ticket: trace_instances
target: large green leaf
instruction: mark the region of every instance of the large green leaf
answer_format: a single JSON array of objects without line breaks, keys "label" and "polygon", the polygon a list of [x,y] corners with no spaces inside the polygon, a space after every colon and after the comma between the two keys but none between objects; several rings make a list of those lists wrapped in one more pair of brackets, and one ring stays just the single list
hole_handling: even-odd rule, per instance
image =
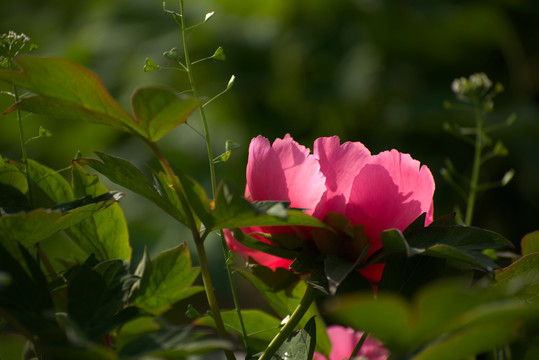
[{"label": "large green leaf", "polygon": [[185,122],[190,115],[200,105],[194,98],[180,99],[173,90],[163,87],[142,87],[135,90],[131,99],[131,104],[136,123],[139,130],[149,141],[154,142],[158,140],[175,127]]},{"label": "large green leaf", "polygon": [[135,134],[143,135],[137,130],[133,120],[109,94],[98,77],[92,72],[82,66],[62,58],[25,56],[17,58],[14,62],[18,69],[10,70],[0,70],[0,79],[22,88],[32,91],[33,95],[21,98],[11,109],[18,108],[22,110],[67,120],[81,120],[106,125]]},{"label": "large green leaf", "polygon": [[[131,253],[127,224],[122,210],[118,203],[112,205],[84,220],[70,228],[66,229],[67,234],[83,249],[89,254],[94,253],[98,260],[121,259],[130,261]],[[78,162],[73,162],[72,169],[72,180],[75,193],[77,197],[90,196],[96,196],[107,191],[105,187],[101,183],[96,175],[90,175]]]},{"label": "large green leaf", "polygon": [[522,299],[530,302],[539,305],[539,253],[531,253],[524,256],[509,266],[500,270],[496,271],[496,277],[497,285],[511,288],[512,290],[517,292],[517,296]]},{"label": "large green leaf", "polygon": [[100,152],[96,152],[100,160],[89,158],[80,158],[75,161],[81,164],[88,165],[108,178],[115,183],[120,185],[150,200],[176,219],[185,224],[188,223],[183,212],[159,192],[150,180],[137,168],[132,164],[126,160],[108,155]]},{"label": "large green leaf", "polygon": [[[503,330],[501,326],[514,330],[525,324],[534,324],[539,318],[539,308],[535,305],[525,304],[499,289],[472,289],[459,282],[437,282],[424,288],[416,296],[412,303],[399,296],[380,293],[375,300],[370,293],[344,296],[328,303],[328,310],[340,324],[347,325],[359,330],[368,331],[381,340],[396,358],[420,354],[426,359],[435,359],[434,354],[438,354],[444,349],[449,352],[443,358],[463,358],[510,341],[515,332]],[[464,333],[474,337],[475,343],[469,342],[460,349],[453,349],[449,346],[443,345],[447,341],[453,343],[451,339],[464,339]],[[495,338],[490,336],[489,328],[501,329]]]},{"label": "large green leaf", "polygon": [[[46,208],[51,207],[57,204],[69,202],[75,199],[72,189],[69,183],[59,172],[37,162],[29,159],[28,164],[28,169],[30,177],[30,185],[32,189],[33,206],[36,208],[41,207]],[[22,168],[22,163],[18,165]]]},{"label": "large green leaf", "polygon": [[527,255],[532,253],[537,252],[539,253],[539,231],[535,231],[526,235],[522,238],[521,242],[522,256]]},{"label": "large green leaf", "polygon": [[139,264],[135,274],[142,278],[136,287],[135,287],[130,300],[132,304],[138,306],[151,313],[158,314],[163,312],[176,302],[186,298],[203,290],[201,286],[191,286],[199,273],[199,269],[192,267],[190,255],[186,242],[176,247],[167,251],[160,253],[155,259],[151,260],[146,248],[143,258]]},{"label": "large green leaf", "polygon": [[[278,268],[275,272],[268,268],[260,265],[254,265],[251,272],[243,270],[236,270],[243,276],[256,288],[266,301],[278,315],[282,318],[292,314],[304,295],[307,289],[307,283],[288,271]],[[316,346],[317,352],[328,355],[331,347],[325,324],[321,317],[316,304],[312,304],[298,325],[304,327],[311,317],[315,316],[316,326]]]},{"label": "large green leaf", "polygon": [[[259,310],[242,310],[242,316],[244,324],[248,337],[247,341],[251,351],[256,352],[263,351],[280,329],[281,321],[273,316]],[[241,326],[236,310],[222,311],[221,314],[227,330],[239,336],[242,336]],[[195,324],[215,327],[215,322],[211,316],[206,316],[196,320]]]},{"label": "large green leaf", "polygon": [[190,327],[176,327],[168,326],[168,327],[147,333],[142,335],[125,345],[120,352],[121,359],[130,360],[143,359],[169,359],[173,360],[180,359],[184,359],[191,355],[203,354],[224,349],[233,350],[233,344],[226,340],[213,338],[203,337],[206,333]]},{"label": "large green leaf", "polygon": [[406,239],[400,230],[394,229],[386,230],[381,233],[381,239],[383,246],[382,252],[372,261],[383,262],[384,258],[396,253],[404,254],[408,257],[419,255],[437,257],[450,260],[454,263],[480,267],[491,273],[499,267],[486,255],[480,251],[486,249],[494,249],[513,246],[510,242],[499,234],[481,228],[458,226],[432,226],[408,233]]},{"label": "large green leaf", "polygon": [[121,197],[121,193],[107,193],[95,198],[88,197],[70,202],[57,205],[49,209],[38,209],[28,212],[21,212],[13,214],[7,214],[0,217],[0,231],[3,235],[2,240],[5,244],[11,242],[18,241],[26,247],[32,246],[38,242],[47,238],[59,231],[65,229],[78,223],[113,204]]}]

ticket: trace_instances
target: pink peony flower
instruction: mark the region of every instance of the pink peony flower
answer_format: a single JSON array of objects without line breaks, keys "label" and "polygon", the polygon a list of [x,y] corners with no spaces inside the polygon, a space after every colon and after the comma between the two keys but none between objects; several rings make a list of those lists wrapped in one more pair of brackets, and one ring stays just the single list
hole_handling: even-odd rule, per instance
[{"label": "pink peony flower", "polygon": [[[329,326],[327,330],[332,346],[329,359],[319,353],[315,353],[313,360],[336,360],[349,359],[349,358],[360,339],[363,334],[362,332],[356,332],[351,328],[345,328],[341,326]],[[357,358],[369,360],[383,360],[387,359],[389,353],[387,349],[383,347],[382,343],[376,339],[370,336],[368,336],[357,355]]]},{"label": "pink peony flower", "polygon": [[[289,201],[291,207],[306,209],[305,212],[321,220],[330,212],[343,214],[350,220],[351,226],[362,224],[370,243],[369,255],[381,248],[380,232],[392,228],[403,230],[422,213],[427,213],[425,225],[431,224],[433,215],[433,203],[432,198],[435,186],[432,175],[428,168],[406,154],[393,150],[371,155],[368,149],[359,142],[347,142],[341,145],[338,136],[319,138],[315,141],[313,155],[308,149],[294,141],[288,133],[283,139],[276,139],[272,146],[266,137],[258,136],[251,141],[246,175],[247,181],[245,196],[251,201],[273,200],[278,201]],[[226,240],[232,251],[239,253],[275,270],[278,267],[288,268],[292,261],[250,249],[240,244],[231,236],[230,232],[226,232]],[[277,227],[269,228],[251,227],[241,229],[246,233],[269,244],[269,240],[257,235],[259,233],[289,233],[293,232],[310,241],[309,235],[300,229]],[[383,270],[383,264],[376,264],[361,272],[370,281],[379,281]]]}]

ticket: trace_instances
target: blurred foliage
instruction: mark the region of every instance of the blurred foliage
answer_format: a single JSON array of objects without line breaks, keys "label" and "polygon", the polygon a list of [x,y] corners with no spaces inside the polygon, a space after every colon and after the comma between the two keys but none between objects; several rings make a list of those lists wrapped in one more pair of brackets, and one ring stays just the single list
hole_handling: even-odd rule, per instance
[{"label": "blurred foliage", "polygon": [[[481,194],[478,200],[474,224],[499,232],[517,244],[523,235],[537,229],[539,214],[539,104],[539,25],[539,3],[533,0],[439,0],[351,0],[347,1],[229,0],[186,0],[186,8],[193,24],[201,20],[208,11],[215,11],[215,16],[188,36],[193,60],[210,56],[221,45],[226,53],[226,61],[209,61],[195,65],[195,74],[201,94],[209,98],[223,90],[232,74],[236,75],[235,88],[207,108],[215,154],[224,153],[226,139],[241,144],[228,161],[217,166],[217,179],[229,178],[240,187],[244,184],[248,145],[251,138],[260,134],[272,139],[290,132],[299,143],[310,144],[319,136],[339,135],[343,141],[361,141],[374,153],[395,147],[430,166],[436,180],[435,215],[440,216],[452,211],[457,196],[438,173],[448,155],[460,170],[471,166],[473,150],[443,131],[443,123],[452,120],[472,124],[467,114],[443,110],[443,100],[454,100],[450,85],[453,79],[480,71],[505,85],[506,91],[497,98],[496,108],[486,121],[502,121],[515,111],[518,121],[507,131],[497,134],[509,151],[509,156],[483,166],[482,175],[486,180],[500,178],[507,168],[516,168],[515,179],[509,186]],[[165,67],[170,60],[162,56],[164,51],[181,46],[179,29],[162,8],[162,1],[132,0],[7,0],[0,4],[0,34],[12,30],[26,33],[39,47],[36,54],[61,56],[94,70],[122,106],[129,111],[129,96],[138,85],[166,84],[181,91],[189,88],[185,74],[162,70],[146,73],[142,69],[147,56]],[[91,124],[62,122],[33,115],[25,119],[25,138],[36,136],[42,124],[54,136],[31,142],[29,156],[56,169],[64,168],[79,150],[87,157],[96,150],[131,159],[140,169],[146,164],[160,167],[141,141],[112,129]],[[178,243],[178,235],[185,231],[145,200],[128,191],[123,206],[129,222],[134,264],[141,258],[144,245],[148,245],[152,254]],[[174,165],[209,187],[209,175],[204,142],[190,127],[182,126],[159,141]],[[14,114],[3,116],[0,130],[0,152],[5,158],[19,159],[18,132]],[[220,277],[221,249],[209,250],[210,261],[216,261],[216,276]],[[11,97],[0,95],[0,109],[6,109],[11,103]],[[195,116],[187,122],[196,129],[201,129],[199,119]],[[179,5],[170,0],[166,5],[173,10]],[[217,284],[226,289],[224,276]],[[0,90],[10,90],[6,84],[0,83]]]}]

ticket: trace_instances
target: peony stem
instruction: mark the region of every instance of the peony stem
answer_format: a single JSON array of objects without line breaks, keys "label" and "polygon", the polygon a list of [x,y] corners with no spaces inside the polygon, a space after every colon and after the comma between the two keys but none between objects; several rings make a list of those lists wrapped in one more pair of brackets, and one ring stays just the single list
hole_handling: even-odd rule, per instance
[{"label": "peony stem", "polygon": [[369,334],[368,332],[364,332],[354,349],[351,354],[348,360],[351,360],[355,359],[360,350],[367,338]]},{"label": "peony stem", "polygon": [[279,332],[270,343],[262,355],[258,360],[270,360],[275,353],[290,335],[316,298],[320,293],[308,283],[307,289],[303,297],[291,316]]},{"label": "peony stem", "polygon": [[475,101],[476,132],[474,159],[469,189],[465,219],[465,225],[470,226],[472,222],[473,214],[478,186],[479,176],[481,163],[481,159],[484,142],[483,118],[481,108],[479,101]]}]

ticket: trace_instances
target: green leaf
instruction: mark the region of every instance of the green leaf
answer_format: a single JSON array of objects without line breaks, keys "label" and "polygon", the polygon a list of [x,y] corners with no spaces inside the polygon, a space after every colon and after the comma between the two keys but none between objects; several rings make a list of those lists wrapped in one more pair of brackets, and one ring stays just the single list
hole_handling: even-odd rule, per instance
[{"label": "green leaf", "polygon": [[2,241],[19,241],[24,247],[29,247],[61,230],[63,230],[80,222],[93,215],[97,212],[105,209],[117,201],[116,193],[108,193],[96,198],[87,197],[67,203],[57,205],[54,209],[37,209],[30,212],[21,212],[14,214],[7,214],[0,217],[0,230],[3,234]]},{"label": "green leaf", "polygon": [[493,347],[511,340],[515,333],[514,330],[527,323],[532,324],[539,318],[539,309],[536,305],[524,304],[498,289],[472,289],[462,283],[442,281],[423,288],[415,297],[412,303],[398,296],[380,293],[375,300],[371,294],[351,295],[329,302],[328,310],[339,323],[372,333],[376,338],[380,339],[396,358],[407,358],[419,352],[425,352],[425,359],[435,359],[428,353],[439,354],[437,347],[452,338],[461,339],[464,334],[475,336],[476,344],[468,344],[461,349],[451,350],[445,346],[450,355],[444,355],[446,359],[463,358],[485,350],[485,338],[491,337],[488,328],[502,326],[513,331],[498,331],[499,336],[491,338],[488,347]]},{"label": "green leaf", "polygon": [[522,251],[521,251],[523,256],[526,255],[533,253],[539,252],[539,231],[534,231],[524,236],[521,241],[521,247]]},{"label": "green leaf", "polygon": [[[273,316],[259,310],[242,310],[242,316],[248,337],[248,343],[251,351],[256,352],[263,351],[278,332],[281,325],[281,321]],[[227,331],[231,332],[239,336],[242,336],[241,326],[237,314],[238,313],[234,310],[220,312]],[[195,324],[215,327],[215,322],[211,316],[206,316],[196,320]]]},{"label": "green leaf", "polygon": [[150,200],[170,215],[184,224],[188,223],[183,212],[174,205],[168,199],[158,192],[150,180],[137,168],[132,164],[126,160],[108,155],[97,151],[96,153],[100,160],[88,158],[81,158],[74,161],[91,167],[105,176],[115,183],[124,187]]},{"label": "green leaf", "polygon": [[194,99],[190,98],[184,99],[180,99],[173,90],[165,87],[141,87],[135,90],[131,99],[131,104],[137,126],[141,134],[151,142],[155,142],[177,126],[184,123],[191,114],[200,104]]},{"label": "green leaf", "polygon": [[143,358],[176,359],[183,359],[190,355],[202,354],[224,349],[233,350],[233,346],[229,341],[221,339],[201,338],[205,333],[200,331],[194,330],[189,327],[175,327],[169,326],[169,327],[145,334],[128,343],[121,349],[120,353],[121,359],[139,359]]},{"label": "green leaf", "polygon": [[[66,203],[74,200],[75,198],[71,187],[69,183],[60,173],[33,160],[29,159],[28,164],[28,169],[30,177],[30,185],[32,189],[33,202],[35,207],[49,208],[61,203]],[[21,168],[24,165],[20,164]]]},{"label": "green leaf", "polygon": [[496,277],[497,285],[505,287],[515,291],[517,296],[522,299],[530,302],[539,305],[539,253],[534,252],[524,256],[523,257],[507,267],[500,270],[496,271]]},{"label": "green leaf", "polygon": [[290,250],[265,243],[246,234],[242,230],[238,229],[232,229],[231,232],[234,238],[241,244],[249,248],[279,257],[281,258],[293,260],[299,255],[299,251]]},{"label": "green leaf", "polygon": [[401,253],[409,257],[417,255],[432,256],[450,260],[454,263],[468,266],[478,266],[492,273],[498,266],[489,257],[478,250],[491,249],[496,249],[513,245],[507,239],[496,233],[475,227],[453,226],[431,226],[419,230],[411,231],[405,239],[403,235],[397,228],[381,232],[381,240],[384,247],[380,255],[372,258],[370,262],[383,262],[383,258],[395,253]]},{"label": "green leaf", "polygon": [[109,94],[98,77],[92,72],[82,66],[65,59],[49,57],[26,57],[18,57],[14,62],[19,70],[0,70],[0,79],[30,91],[35,94],[22,98],[6,111],[10,112],[16,108],[26,111],[67,120],[81,120],[109,126],[137,135],[132,119]]},{"label": "green leaf", "polygon": [[136,275],[141,277],[140,281],[133,291],[131,298],[131,304],[138,306],[147,311],[154,314],[159,314],[163,312],[176,302],[191,296],[203,290],[201,286],[191,286],[199,273],[199,269],[192,267],[189,253],[186,242],[176,247],[161,253],[153,260],[150,259],[147,248],[143,257],[136,270]]},{"label": "green leaf", "polygon": [[[74,242],[89,254],[94,254],[99,260],[118,259],[130,260],[131,256],[131,248],[129,244],[129,238],[127,224],[122,210],[119,204],[115,203],[103,210],[84,220],[70,228],[66,229],[67,234],[72,238]],[[78,197],[87,196],[96,196],[107,191],[107,190],[96,175],[90,175],[78,162],[73,162],[72,169],[72,176],[73,186],[75,193]]]},{"label": "green leaf", "polygon": [[[298,305],[306,290],[308,285],[304,280],[298,280],[298,277],[289,271],[279,268],[274,271],[266,267],[259,265],[254,265],[251,272],[239,269],[237,271],[251,283],[259,292],[279,317],[284,318],[292,313]],[[309,319],[315,316],[316,326],[316,347],[317,351],[328,356],[331,348],[331,344],[328,337],[325,324],[321,317],[315,303],[308,310],[300,322],[299,326],[305,326]]]},{"label": "green leaf", "polygon": [[[9,274],[11,280],[9,285],[0,287],[0,312],[4,321],[6,321],[15,329],[28,337],[34,337],[43,342],[49,341],[61,344],[66,341],[64,332],[58,326],[55,321],[48,316],[53,310],[53,302],[47,284],[46,277],[41,270],[39,265],[32,257],[24,247],[15,241],[10,244],[16,250],[16,254],[0,244],[0,273]],[[3,235],[0,231],[0,243],[4,243]]]},{"label": "green leaf", "polygon": [[324,262],[324,270],[328,283],[329,291],[331,295],[335,295],[336,291],[339,286],[345,279],[350,273],[356,269],[357,265],[363,262],[368,252],[368,246],[364,250],[362,255],[354,262],[350,262],[338,256],[330,254],[325,257]]},{"label": "green leaf", "polygon": [[208,224],[205,223],[206,227],[215,230],[230,228],[236,228],[254,226],[301,226],[320,227],[327,228],[327,226],[319,220],[298,210],[288,210],[284,213],[274,206],[268,208],[264,207],[260,207],[248,201],[229,183],[222,183],[219,187],[216,198],[215,208],[212,221]]},{"label": "green leaf", "polygon": [[151,72],[159,69],[160,68],[154,61],[149,58],[145,58],[145,63],[143,68],[144,72]]},{"label": "green leaf", "polygon": [[309,360],[313,357],[315,348],[316,338],[316,329],[315,318],[311,317],[308,321],[303,329],[292,335],[287,339],[276,352],[275,354],[282,359]]},{"label": "green leaf", "polygon": [[121,260],[110,260],[99,264],[92,268],[85,264],[79,266],[75,274],[68,284],[68,314],[87,335],[89,339],[96,339],[125,323],[141,315],[140,309],[132,307],[123,308],[126,302],[132,287],[138,278],[130,274],[127,269],[129,264]]}]

